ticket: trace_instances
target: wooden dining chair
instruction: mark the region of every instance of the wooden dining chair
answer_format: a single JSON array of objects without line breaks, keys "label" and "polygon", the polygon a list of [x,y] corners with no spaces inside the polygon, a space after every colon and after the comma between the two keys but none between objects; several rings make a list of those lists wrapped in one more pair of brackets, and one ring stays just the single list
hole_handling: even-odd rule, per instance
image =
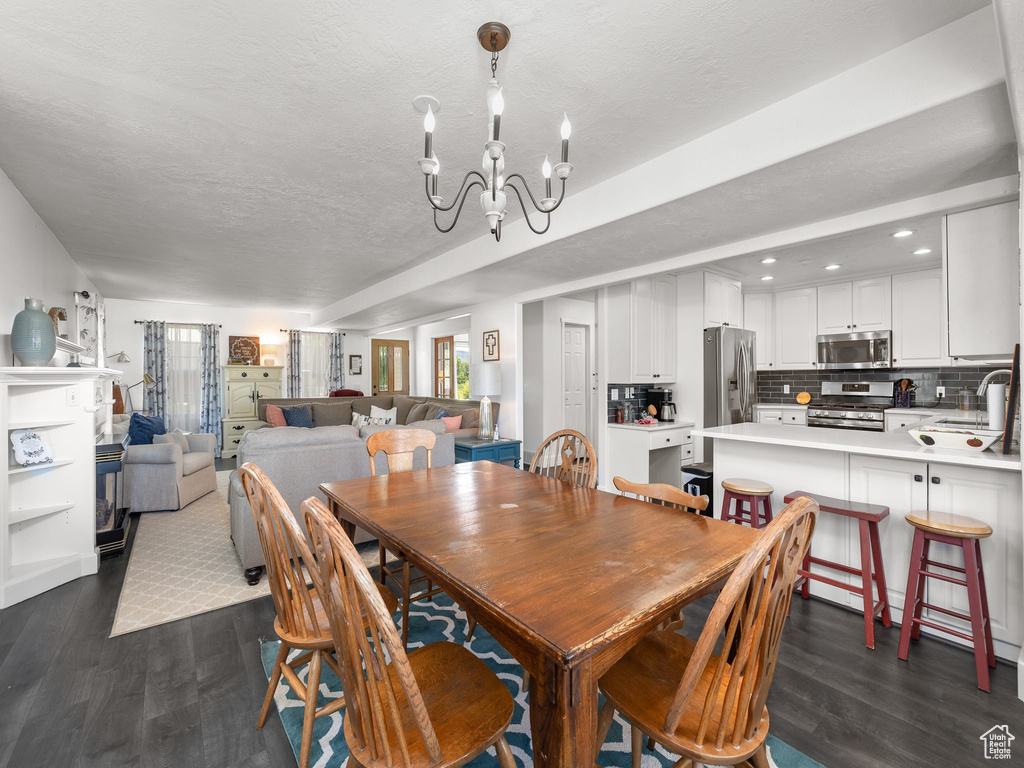
[{"label": "wooden dining chair", "polygon": [[[340,667],[332,653],[334,646],[329,621],[317,589],[308,586],[302,563],[315,571],[315,561],[302,529],[275,486],[255,464],[245,463],[239,470],[244,491],[256,520],[256,527],[264,554],[268,582],[276,611],[274,629],[281,642],[257,724],[257,730],[264,726],[282,675],[305,706],[299,768],[307,768],[314,720],[342,709],[346,705],[343,698],[316,709],[321,671],[324,662],[340,675]],[[399,603],[393,593],[381,594],[381,601],[393,614]],[[309,664],[306,684],[299,679],[296,669]],[[291,661],[287,657],[293,648],[306,651]]]},{"label": "wooden dining chair", "polygon": [[494,745],[501,768],[516,768],[505,734],[515,709],[512,696],[497,675],[468,649],[450,642],[431,643],[408,654],[366,567],[348,536],[321,501],[312,497],[302,504],[303,519],[318,557],[320,589],[327,598],[327,610],[342,672],[339,676],[348,705],[344,722],[344,735],[355,765],[365,768],[455,768],[464,765]]},{"label": "wooden dining chair", "polygon": [[[426,453],[426,468],[431,468],[432,451],[436,443],[436,433],[422,429],[393,429],[373,433],[367,440],[366,445],[369,456],[371,477],[377,474],[376,455],[382,452],[386,457],[389,474],[413,470],[415,450],[422,448]],[[379,580],[382,585],[390,577],[401,589],[402,633],[403,647],[407,645],[410,605],[414,602],[427,599],[444,591],[435,587],[427,576],[411,577],[411,565],[402,552],[393,553],[400,563],[401,571],[397,572],[387,565],[388,552],[383,542],[379,542]],[[425,590],[411,595],[413,585],[426,582]]]},{"label": "wooden dining chair", "polygon": [[708,495],[695,496],[667,484],[643,484],[631,482],[620,476],[614,476],[613,481],[615,488],[624,493],[633,495],[640,500],[694,513],[698,513],[706,510],[710,502]]},{"label": "wooden dining chair", "polygon": [[[688,768],[693,764],[751,765],[755,768],[768,768],[765,746],[769,721],[765,703],[775,670],[782,633],[797,576],[815,526],[818,505],[806,497],[790,503],[764,530],[734,570],[717,600],[696,643],[676,632],[658,631],[647,635],[599,679],[599,688],[607,699],[598,720],[598,750],[603,743],[616,710],[631,724],[633,766],[640,766],[643,735],[681,756],[676,768]],[[724,631],[720,655],[713,652]]]},{"label": "wooden dining chair", "polygon": [[574,430],[565,429],[556,432],[548,436],[533,455],[528,471],[533,473],[558,479],[580,487],[597,488],[597,458],[594,448],[584,435]]}]

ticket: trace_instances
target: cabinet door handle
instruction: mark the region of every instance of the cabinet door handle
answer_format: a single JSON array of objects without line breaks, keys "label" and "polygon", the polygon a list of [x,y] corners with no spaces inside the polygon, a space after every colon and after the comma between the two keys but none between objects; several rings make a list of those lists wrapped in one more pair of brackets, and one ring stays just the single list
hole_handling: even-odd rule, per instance
[{"label": "cabinet door handle", "polygon": [[849,325],[845,326],[849,329],[851,328],[851,325],[847,324]]},{"label": "cabinet door handle", "polygon": [[268,378],[269,377],[269,373],[268,372],[264,372],[263,375],[264,378]]},{"label": "cabinet door handle", "polygon": [[232,429],[237,430],[241,430],[245,429],[244,425],[234,425],[232,428]]},{"label": "cabinet door handle", "polygon": [[923,476],[919,474],[915,475],[914,476],[914,481],[917,482],[923,482]]},{"label": "cabinet door handle", "polygon": [[853,324],[853,328],[856,328],[857,326],[857,324]]},{"label": "cabinet door handle", "polygon": [[934,484],[940,484],[940,478],[938,477],[933,477],[935,476],[931,477],[931,482]]},{"label": "cabinet door handle", "polygon": [[247,376],[247,372],[242,372],[241,375],[242,378],[246,378]]}]

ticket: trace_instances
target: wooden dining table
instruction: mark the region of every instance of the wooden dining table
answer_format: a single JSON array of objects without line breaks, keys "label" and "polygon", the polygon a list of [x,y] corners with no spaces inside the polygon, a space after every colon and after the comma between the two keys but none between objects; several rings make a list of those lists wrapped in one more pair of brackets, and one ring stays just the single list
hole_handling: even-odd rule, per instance
[{"label": "wooden dining table", "polygon": [[530,717],[535,768],[594,768],[599,678],[652,628],[698,597],[720,587],[759,534],[750,528],[555,480],[483,460],[451,466],[320,484],[333,512],[351,537],[358,526],[375,536],[438,584],[530,673]]}]

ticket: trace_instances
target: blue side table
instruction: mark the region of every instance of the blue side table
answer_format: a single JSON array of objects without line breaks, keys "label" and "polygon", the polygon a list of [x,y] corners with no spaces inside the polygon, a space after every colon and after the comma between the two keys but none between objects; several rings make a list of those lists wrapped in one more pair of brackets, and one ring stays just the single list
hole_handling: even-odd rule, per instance
[{"label": "blue side table", "polygon": [[501,439],[496,441],[474,438],[457,438],[454,445],[456,463],[486,460],[498,463],[505,463],[512,462],[515,468],[520,468],[521,456],[521,440]]}]

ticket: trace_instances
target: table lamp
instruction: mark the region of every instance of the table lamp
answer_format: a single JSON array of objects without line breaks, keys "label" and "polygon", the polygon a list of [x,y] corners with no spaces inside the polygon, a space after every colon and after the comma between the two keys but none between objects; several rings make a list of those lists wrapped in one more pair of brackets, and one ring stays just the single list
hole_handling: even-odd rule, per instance
[{"label": "table lamp", "polygon": [[471,366],[470,385],[472,395],[481,399],[478,434],[479,439],[492,439],[494,435],[494,420],[489,395],[501,395],[501,374],[499,362],[485,362]]},{"label": "table lamp", "polygon": [[263,364],[267,366],[272,366],[276,365],[275,357],[278,352],[278,345],[274,344],[261,344],[261,353],[263,356]]}]

